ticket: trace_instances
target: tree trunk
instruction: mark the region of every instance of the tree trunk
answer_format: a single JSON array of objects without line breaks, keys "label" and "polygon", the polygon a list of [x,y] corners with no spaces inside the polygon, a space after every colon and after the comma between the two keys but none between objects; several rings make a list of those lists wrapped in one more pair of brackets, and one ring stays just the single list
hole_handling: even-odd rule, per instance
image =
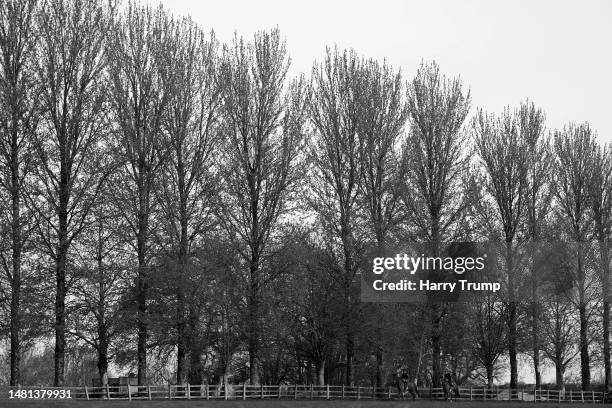
[{"label": "tree trunk", "polygon": [[179,292],[177,295],[177,379],[177,384],[184,384],[187,379],[187,353],[186,331],[184,301],[184,296],[182,288],[179,288]]},{"label": "tree trunk", "polygon": [[259,257],[255,254],[251,258],[250,275],[251,285],[250,289],[248,309],[248,333],[249,371],[250,383],[257,386],[260,382],[259,363],[259,337],[260,333],[259,322]]},{"label": "tree trunk", "polygon": [[10,386],[17,386],[20,382],[20,329],[21,325],[20,306],[21,279],[20,274],[20,270],[16,270],[14,264],[12,274],[11,286],[10,335]]},{"label": "tree trunk", "polygon": [[580,345],[581,367],[582,390],[586,391],[590,389],[590,361],[588,347],[588,326],[586,305],[583,301],[579,306],[580,328]]},{"label": "tree trunk", "polygon": [[[532,342],[533,362],[535,377],[535,387],[539,388],[541,384],[540,361],[539,356],[540,352],[539,345],[539,321],[538,316],[539,308],[537,300],[537,284],[535,274],[532,274],[532,300],[531,304],[532,322]],[[533,263],[532,266],[533,269]]]},{"label": "tree trunk", "polygon": [[147,376],[146,372],[147,366],[147,344],[146,299],[146,277],[142,267],[139,267],[139,275],[137,285],[137,305],[138,309],[137,316],[138,340],[137,348],[138,368],[138,385],[147,385]]},{"label": "tree trunk", "polygon": [[490,389],[494,388],[493,387],[493,379],[494,381],[493,374],[493,365],[487,365],[486,369],[487,377],[487,387]]},{"label": "tree trunk", "polygon": [[432,370],[433,380],[432,378],[433,387],[436,388],[441,386],[440,377],[442,376],[441,363],[440,359],[441,355],[441,346],[440,323],[440,313],[436,304],[433,303],[431,313],[432,313],[432,317],[431,321],[432,325],[431,339],[432,345]]},{"label": "tree trunk", "polygon": [[198,336],[198,324],[199,316],[196,307],[192,304],[189,308],[189,343],[188,341],[189,349],[189,373],[188,380],[190,384],[202,384],[203,378],[203,370],[201,358],[203,351],[202,343]]},{"label": "tree trunk", "polygon": [[[439,310],[444,307],[436,302],[435,297],[429,304],[430,308],[431,335],[432,359],[432,381],[434,389],[442,386],[441,380],[442,374],[441,359],[441,321],[444,310]],[[433,258],[440,256],[441,250],[440,227],[440,217],[437,211],[431,212],[431,240],[430,244]],[[428,292],[428,295],[433,292]]]},{"label": "tree trunk", "polygon": [[[107,374],[108,372],[108,340],[106,337],[106,333],[101,333],[98,349],[98,361],[97,365],[98,371],[100,377],[101,385],[103,386],[107,384],[108,378]],[[105,332],[105,330],[102,331]]]},{"label": "tree trunk", "polygon": [[344,320],[345,326],[345,340],[346,362],[345,384],[351,387],[353,380],[354,337],[353,326],[354,326],[351,293],[351,288],[353,281],[353,245],[351,228],[349,215],[349,211],[345,211],[345,215],[341,217],[341,233],[343,246],[344,260],[344,298],[345,316]]},{"label": "tree trunk", "polygon": [[137,355],[138,385],[147,385],[147,344],[148,332],[147,309],[146,305],[148,286],[147,259],[146,259],[148,236],[150,210],[149,201],[149,194],[146,182],[142,179],[148,176],[143,165],[140,165],[139,172],[141,179],[138,186],[139,202],[137,245],[138,269],[136,301],[137,309],[137,324],[138,334]]},{"label": "tree trunk", "polygon": [[326,364],[324,359],[323,361],[319,362],[316,367],[317,371],[317,379],[318,383],[317,384],[321,386],[326,384],[325,383],[325,368]]},{"label": "tree trunk", "polygon": [[581,376],[582,390],[590,390],[590,362],[588,346],[588,327],[587,306],[585,298],[586,294],[585,281],[585,275],[583,261],[583,252],[582,243],[578,242],[578,267],[579,303],[578,307],[579,311],[580,329],[580,346],[581,368]]},{"label": "tree trunk", "polygon": [[514,290],[514,264],[512,242],[513,241],[509,240],[506,243],[506,255],[508,278],[508,290],[509,302],[508,306],[509,310],[508,321],[508,345],[510,368],[510,389],[517,389],[518,379],[517,354],[517,308]]},{"label": "tree trunk", "polygon": [[535,384],[536,388],[540,388],[541,384],[541,374],[539,368],[540,365],[539,360],[539,348],[537,344],[534,344],[533,353],[533,360],[535,376]]},{"label": "tree trunk", "polygon": [[187,199],[188,193],[185,181],[186,177],[181,146],[177,150],[177,173],[179,197],[179,203],[180,231],[178,257],[179,261],[177,303],[177,384],[184,384],[187,379],[186,354],[188,346],[187,343],[187,334],[185,318],[185,290],[187,287],[187,278],[189,262],[188,258],[189,244],[189,221],[187,205]]},{"label": "tree trunk", "polygon": [[561,362],[557,361],[555,365],[556,383],[557,386],[560,391],[564,390],[565,386],[564,381],[564,370],[562,366]]},{"label": "tree trunk", "polygon": [[346,342],[346,383],[348,386],[352,386],[354,381],[353,376],[353,369],[354,347],[354,336],[351,329],[347,335]]},{"label": "tree trunk", "polygon": [[66,286],[66,278],[65,274],[66,264],[66,250],[61,244],[58,250],[58,258],[56,262],[56,286],[55,309],[55,339],[54,362],[54,387],[60,387],[64,385],[65,353],[65,308]]},{"label": "tree trunk", "polygon": [[[531,297],[532,331],[532,343],[533,363],[535,379],[535,385],[536,389],[540,388],[541,384],[540,362],[539,333],[539,313],[538,290],[538,277],[535,263],[532,258],[530,268],[531,266]],[[535,236],[535,232],[532,232],[532,236]],[[535,224],[533,220],[531,224]]]},{"label": "tree trunk", "polygon": [[604,343],[603,347],[604,357],[605,381],[605,387],[606,393],[610,388],[611,377],[610,356],[610,303],[607,299],[603,303],[603,339]]},{"label": "tree trunk", "polygon": [[[376,386],[377,388],[381,388],[384,386],[383,381],[382,375],[383,357],[383,351],[381,346],[378,346],[377,350],[376,351]],[[418,376],[418,371],[417,374]]]},{"label": "tree trunk", "polygon": [[58,243],[56,251],[56,287],[55,310],[55,340],[54,363],[54,386],[59,387],[64,386],[65,356],[65,299],[67,290],[66,283],[66,270],[68,250],[68,213],[69,181],[68,170],[65,163],[67,161],[62,156],[59,193],[59,204],[57,212],[58,218]]},{"label": "tree trunk", "polygon": [[11,318],[10,327],[10,386],[17,386],[20,382],[20,341],[21,319],[21,304],[20,300],[21,290],[21,256],[22,244],[20,212],[19,179],[17,169],[18,164],[16,154],[14,154],[14,160],[12,164],[12,170],[11,181],[12,189],[11,193],[12,205],[12,218],[11,222],[12,238],[12,269],[11,292],[11,305],[10,314]]}]

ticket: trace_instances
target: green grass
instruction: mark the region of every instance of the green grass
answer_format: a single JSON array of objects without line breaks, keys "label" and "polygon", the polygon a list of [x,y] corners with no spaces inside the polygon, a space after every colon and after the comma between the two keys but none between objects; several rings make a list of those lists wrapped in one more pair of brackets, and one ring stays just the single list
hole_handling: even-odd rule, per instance
[{"label": "green grass", "polygon": [[[36,408],[40,407],[63,408],[85,407],[90,408],[194,408],[202,407],[211,408],[316,408],[426,408],[446,407],[459,408],[486,408],[492,406],[498,406],[502,408],[512,408],[516,407],[527,408],[534,403],[524,402],[490,401],[463,401],[457,402],[424,400],[412,401],[362,401],[334,400],[302,401],[280,400],[220,401],[207,401],[203,400],[195,401],[180,401],[176,400],[168,401],[95,401],[73,400],[2,400],[0,404],[4,407],[19,407]],[[578,407],[586,408],[591,404],[579,403],[563,403],[563,408]],[[537,408],[546,408],[559,407],[559,403],[538,403]]]}]

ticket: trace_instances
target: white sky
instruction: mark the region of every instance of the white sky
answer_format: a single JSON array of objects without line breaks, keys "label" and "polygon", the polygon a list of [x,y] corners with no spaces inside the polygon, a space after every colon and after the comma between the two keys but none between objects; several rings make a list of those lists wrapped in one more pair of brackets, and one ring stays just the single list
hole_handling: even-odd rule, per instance
[{"label": "white sky", "polygon": [[[293,61],[292,73],[309,72],[315,59],[320,61],[324,55],[326,46],[352,47],[361,55],[387,60],[402,71],[407,78],[412,78],[422,60],[437,60],[444,74],[461,76],[472,92],[473,106],[497,112],[507,105],[516,106],[522,99],[529,98],[546,111],[548,128],[560,128],[569,121],[588,121],[597,132],[601,140],[612,141],[611,99],[612,91],[612,0],[531,0],[494,1],[490,0],[433,1],[429,0],[411,1],[389,0],[380,1],[316,0],[311,1],[267,0],[248,1],[244,0],[163,0],[164,7],[179,15],[190,15],[206,30],[213,29],[221,41],[230,41],[235,31],[249,39],[256,30],[279,27]],[[159,0],[143,0],[147,3],[158,4]]]}]

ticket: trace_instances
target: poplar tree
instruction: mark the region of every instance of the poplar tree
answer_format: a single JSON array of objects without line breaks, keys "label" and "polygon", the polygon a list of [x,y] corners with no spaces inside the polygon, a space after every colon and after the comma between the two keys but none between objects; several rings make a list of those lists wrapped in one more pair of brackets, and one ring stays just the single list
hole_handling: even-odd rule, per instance
[{"label": "poplar tree", "polygon": [[333,270],[340,296],[343,300],[343,313],[346,365],[345,384],[352,385],[354,381],[353,370],[353,362],[355,351],[355,333],[359,309],[355,286],[359,263],[359,256],[362,251],[364,218],[360,209],[361,186],[363,181],[360,159],[359,115],[361,114],[360,88],[363,71],[363,62],[351,51],[328,50],[325,60],[322,64],[315,64],[313,69],[312,102],[310,106],[310,115],[315,131],[311,156],[313,166],[311,187],[312,191],[311,204],[318,216],[325,235],[329,241],[328,245],[338,266]]},{"label": "poplar tree", "polygon": [[[39,108],[36,96],[37,85],[34,74],[35,47],[38,43],[38,34],[36,24],[36,16],[39,11],[38,0],[7,0],[0,3],[0,196],[3,203],[0,207],[1,223],[7,225],[7,230],[0,239],[3,249],[0,253],[1,264],[10,288],[10,385],[14,386],[20,383],[20,366],[23,324],[22,281],[23,255],[31,228],[30,217],[24,205],[24,195],[27,194],[26,178],[31,171],[32,161],[29,154],[38,125],[39,115]],[[5,236],[9,237],[6,245],[4,244]]]},{"label": "poplar tree", "polygon": [[171,61],[170,42],[173,21],[161,8],[154,9],[129,3],[113,28],[107,44],[109,85],[111,96],[112,117],[115,124],[113,135],[113,151],[118,168],[112,179],[114,205],[128,224],[130,244],[136,256],[136,272],[134,301],[136,312],[138,373],[138,385],[146,385],[148,324],[147,309],[148,275],[153,270],[154,244],[152,236],[158,225],[154,214],[158,208],[155,191],[158,186],[160,170],[164,160],[163,120],[172,90],[170,80]]},{"label": "poplar tree", "polygon": [[575,251],[575,257],[571,271],[575,292],[572,300],[578,313],[579,321],[579,345],[581,364],[581,381],[583,390],[589,390],[591,379],[590,375],[589,334],[589,327],[590,313],[588,307],[592,297],[592,280],[587,268],[587,257],[589,250],[587,242],[592,226],[592,218],[589,213],[589,180],[593,178],[594,164],[596,156],[596,143],[590,127],[587,123],[579,124],[571,123],[561,131],[556,131],[554,137],[555,164],[554,169],[555,193],[558,215],[565,232],[572,243],[572,247]]},{"label": "poplar tree", "polygon": [[485,173],[486,190],[496,204],[498,223],[505,246],[504,251],[506,275],[507,305],[508,345],[510,364],[510,388],[517,388],[518,378],[517,358],[518,286],[522,280],[517,267],[518,243],[521,226],[527,207],[528,142],[521,135],[517,115],[506,108],[498,119],[480,110],[473,122],[473,129],[476,147],[482,162]]},{"label": "poplar tree", "polygon": [[104,48],[106,37],[111,27],[112,4],[106,6],[95,0],[50,0],[37,21],[40,30],[41,44],[36,57],[42,114],[40,128],[33,143],[38,161],[35,172],[36,180],[33,197],[28,202],[34,212],[40,247],[55,263],[55,325],[54,386],[64,386],[66,334],[66,299],[68,292],[68,276],[72,262],[70,248],[88,223],[88,217],[97,199],[100,188],[110,171],[105,160],[106,155],[103,148],[108,126],[106,119],[107,97],[103,74],[106,62]]},{"label": "poplar tree", "polygon": [[[439,66],[435,63],[422,64],[413,80],[409,82],[407,94],[410,119],[410,133],[404,146],[402,160],[407,164],[405,188],[403,199],[411,233],[414,237],[429,245],[431,256],[441,256],[442,242],[454,240],[461,232],[459,227],[469,205],[469,196],[467,192],[465,180],[467,175],[466,140],[463,124],[469,111],[471,99],[469,91],[465,93],[460,78],[449,78],[439,73]],[[446,313],[446,305],[436,302],[429,302],[430,342],[432,349],[432,364],[433,384],[440,387],[441,367],[441,321]]]},{"label": "poplar tree", "polygon": [[236,37],[231,45],[224,47],[218,75],[221,97],[221,133],[224,141],[220,153],[222,162],[221,169],[222,203],[219,207],[219,221],[232,239],[248,271],[245,278],[246,286],[245,334],[249,356],[249,375],[251,384],[258,384],[260,380],[260,349],[262,345],[263,292],[266,284],[275,277],[267,273],[266,266],[275,234],[279,225],[279,220],[291,210],[298,186],[303,174],[303,144],[305,129],[307,90],[302,78],[287,84],[286,79],[290,61],[278,29],[270,32],[258,32],[251,43]]},{"label": "poplar tree", "polygon": [[163,153],[166,158],[160,172],[161,183],[158,192],[166,252],[173,263],[173,274],[176,293],[177,363],[177,384],[185,383],[187,379],[187,359],[189,352],[187,306],[189,302],[186,293],[191,284],[189,278],[195,269],[193,264],[194,252],[202,241],[204,233],[216,223],[213,219],[215,199],[218,192],[218,164],[216,153],[221,147],[218,129],[220,94],[215,78],[217,66],[217,43],[214,37],[208,38],[190,19],[178,21],[171,33],[171,48],[167,51],[172,54],[170,76],[172,91],[168,99],[168,106],[162,121],[163,143]]}]

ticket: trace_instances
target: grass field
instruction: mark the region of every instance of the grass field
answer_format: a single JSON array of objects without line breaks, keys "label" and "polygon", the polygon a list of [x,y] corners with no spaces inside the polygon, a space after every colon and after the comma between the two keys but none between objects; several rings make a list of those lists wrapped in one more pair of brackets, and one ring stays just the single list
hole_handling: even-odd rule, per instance
[{"label": "grass field", "polygon": [[[58,408],[73,408],[77,407],[96,408],[196,408],[200,407],[213,408],[317,408],[430,408],[442,407],[463,408],[484,408],[494,406],[502,408],[512,408],[516,407],[526,408],[534,404],[525,402],[489,401],[463,401],[459,402],[423,400],[415,401],[350,401],[344,400],[296,401],[270,400],[230,401],[108,401],[59,400],[0,400],[0,406],[5,407],[14,407],[41,408],[45,407]],[[592,405],[583,403],[563,403],[564,408],[580,407],[585,408]],[[537,408],[545,408],[560,407],[559,403],[538,403]]]}]

